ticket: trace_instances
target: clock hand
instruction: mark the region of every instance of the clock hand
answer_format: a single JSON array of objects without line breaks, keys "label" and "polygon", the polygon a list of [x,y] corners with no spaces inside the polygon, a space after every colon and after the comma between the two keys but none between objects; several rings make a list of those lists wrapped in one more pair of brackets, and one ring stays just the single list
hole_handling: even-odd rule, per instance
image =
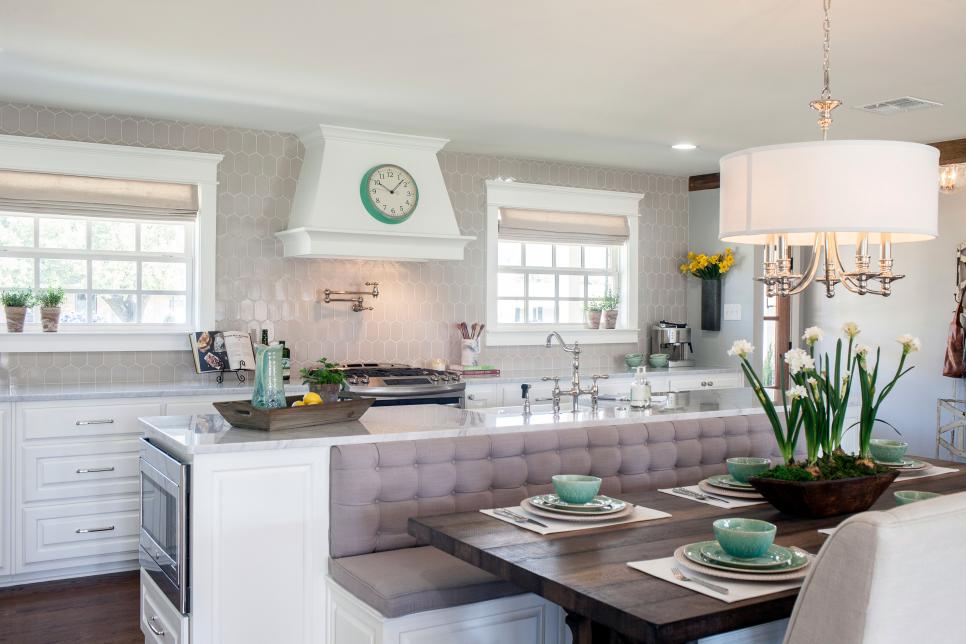
[{"label": "clock hand", "polygon": [[381,181],[377,180],[374,185],[377,185],[381,187],[385,190],[386,190],[392,194],[394,190],[391,190],[381,183]]},{"label": "clock hand", "polygon": [[400,180],[400,181],[391,191],[390,189],[391,194],[394,194],[395,190],[399,188],[399,186],[403,184],[405,180]]}]

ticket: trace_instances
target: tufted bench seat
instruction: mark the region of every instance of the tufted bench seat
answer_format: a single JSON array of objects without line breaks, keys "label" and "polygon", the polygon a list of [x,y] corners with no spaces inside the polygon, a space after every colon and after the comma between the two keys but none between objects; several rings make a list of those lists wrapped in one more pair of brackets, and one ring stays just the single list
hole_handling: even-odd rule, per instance
[{"label": "tufted bench seat", "polygon": [[331,451],[330,530],[330,574],[341,586],[387,618],[487,600],[523,592],[511,584],[431,547],[419,547],[407,531],[408,518],[515,505],[525,497],[552,491],[551,476],[561,473],[589,474],[602,477],[602,493],[612,496],[694,483],[709,475],[725,472],[725,459],[736,456],[778,456],[770,424],[764,414],[652,423],[629,425],[336,446]]}]

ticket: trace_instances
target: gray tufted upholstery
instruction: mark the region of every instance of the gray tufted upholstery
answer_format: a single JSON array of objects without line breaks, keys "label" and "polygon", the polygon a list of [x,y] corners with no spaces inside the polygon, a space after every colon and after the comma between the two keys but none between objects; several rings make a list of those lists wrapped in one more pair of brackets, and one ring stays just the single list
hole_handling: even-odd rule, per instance
[{"label": "gray tufted upholstery", "polygon": [[331,451],[330,553],[333,558],[411,547],[417,544],[407,533],[408,518],[518,504],[526,496],[551,491],[550,476],[560,473],[592,474],[603,478],[602,492],[611,495],[693,483],[708,475],[725,471],[724,459],[736,456],[778,456],[772,430],[765,414],[617,426],[338,446]]}]

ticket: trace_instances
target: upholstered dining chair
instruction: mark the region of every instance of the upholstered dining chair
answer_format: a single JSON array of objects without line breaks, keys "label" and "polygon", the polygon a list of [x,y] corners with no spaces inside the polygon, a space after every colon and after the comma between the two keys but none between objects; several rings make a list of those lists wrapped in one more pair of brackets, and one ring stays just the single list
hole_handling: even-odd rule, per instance
[{"label": "upholstered dining chair", "polygon": [[966,622],[963,618],[966,593],[966,493],[957,493],[883,511],[866,512],[846,520],[822,547],[814,569],[805,580],[786,631],[784,644],[881,644],[918,642],[924,644],[966,642]]}]

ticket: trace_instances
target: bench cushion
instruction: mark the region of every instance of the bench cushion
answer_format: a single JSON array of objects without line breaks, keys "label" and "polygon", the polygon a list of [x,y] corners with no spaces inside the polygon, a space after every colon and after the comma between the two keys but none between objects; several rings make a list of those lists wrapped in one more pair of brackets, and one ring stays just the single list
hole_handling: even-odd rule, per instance
[{"label": "bench cushion", "polygon": [[330,576],[344,588],[386,617],[397,617],[413,613],[478,602],[523,593],[519,588],[433,547],[427,546],[379,552],[330,560]]}]

